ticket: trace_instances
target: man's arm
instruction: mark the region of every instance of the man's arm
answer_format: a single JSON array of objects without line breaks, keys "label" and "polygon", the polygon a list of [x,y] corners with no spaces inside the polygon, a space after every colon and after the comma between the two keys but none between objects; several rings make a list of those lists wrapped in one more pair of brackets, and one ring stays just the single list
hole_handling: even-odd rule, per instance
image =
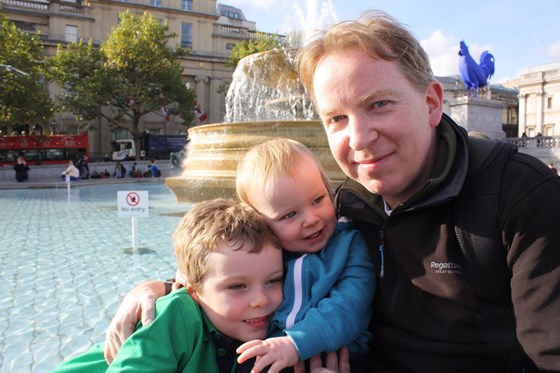
[{"label": "man's arm", "polygon": [[135,331],[138,321],[142,321],[143,326],[147,326],[154,320],[155,314],[155,303],[158,298],[165,295],[171,291],[171,283],[159,281],[147,281],[135,287],[126,295],[118,309],[106,333],[106,340],[104,354],[106,361],[110,364],[125,340]]},{"label": "man's arm", "polygon": [[512,271],[511,287],[513,304],[517,326],[516,330],[519,341],[525,352],[540,371],[556,371],[560,369],[560,317],[560,257],[558,249],[560,241],[560,231],[557,224],[560,219],[560,178],[551,175],[544,165],[535,159],[532,172],[521,174],[517,168],[507,169],[502,194],[505,208],[501,224],[504,228],[504,237],[509,248],[507,256],[508,264]]}]

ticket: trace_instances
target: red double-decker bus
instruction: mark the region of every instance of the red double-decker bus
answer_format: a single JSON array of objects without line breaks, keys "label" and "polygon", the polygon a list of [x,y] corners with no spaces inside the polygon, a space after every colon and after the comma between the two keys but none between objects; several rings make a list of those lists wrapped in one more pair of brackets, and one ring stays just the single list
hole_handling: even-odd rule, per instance
[{"label": "red double-decker bus", "polygon": [[84,155],[89,158],[89,149],[88,132],[82,134],[72,135],[30,135],[0,136],[0,165],[10,165],[14,164],[19,156],[23,155],[29,164],[61,164],[68,163],[69,160],[76,160]]}]

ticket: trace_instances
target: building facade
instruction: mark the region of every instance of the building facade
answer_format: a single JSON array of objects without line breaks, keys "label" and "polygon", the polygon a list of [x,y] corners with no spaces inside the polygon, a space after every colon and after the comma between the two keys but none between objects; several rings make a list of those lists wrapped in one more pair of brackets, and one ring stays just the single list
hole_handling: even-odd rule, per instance
[{"label": "building facade", "polygon": [[[170,31],[178,35],[169,42],[173,45],[180,44],[191,49],[189,56],[182,61],[184,82],[195,91],[200,110],[208,116],[204,123],[221,123],[225,115],[225,87],[231,83],[233,70],[225,64],[236,42],[256,37],[256,23],[247,20],[240,9],[223,4],[218,4],[216,0],[0,0],[0,12],[22,30],[30,32],[41,31],[46,55],[54,56],[58,44],[64,45],[72,41],[92,39],[95,44],[100,44],[118,22],[118,13],[128,10],[138,15],[149,12],[162,21],[168,21]],[[560,62],[529,68],[526,73],[512,81],[503,84],[493,84],[481,91],[480,96],[502,102],[502,127],[506,137],[517,137],[524,133],[530,138],[540,133],[545,136],[560,136]],[[90,131],[90,148],[94,157],[103,157],[111,151],[111,141],[128,137],[127,131],[111,131],[108,125],[101,119],[91,125],[96,131]],[[184,134],[185,127],[176,125],[174,117],[168,123],[157,113],[144,116],[139,128],[153,133],[170,134]],[[444,87],[444,111],[449,113],[449,104],[455,99],[466,96],[466,90],[459,76],[437,77]],[[55,122],[57,132],[74,133],[79,131],[80,124],[70,113],[56,113]]]},{"label": "building facade", "polygon": [[529,137],[536,137],[539,133],[543,136],[547,137],[560,136],[560,62],[553,63],[535,66],[528,68],[526,72],[510,82],[506,84],[511,87],[516,87],[519,91],[518,102],[519,100],[519,137],[524,133]]},{"label": "building facade", "polygon": [[[22,30],[33,33],[37,31],[41,32],[45,52],[48,57],[54,55],[59,44],[63,45],[82,39],[86,42],[91,38],[96,46],[105,40],[113,27],[118,24],[118,14],[127,10],[140,16],[146,11],[169,24],[169,31],[175,33],[176,37],[170,40],[170,45],[180,44],[191,49],[188,57],[181,61],[183,69],[183,82],[195,91],[200,111],[206,115],[205,123],[221,122],[225,114],[225,93],[222,88],[231,83],[233,68],[224,65],[236,42],[256,36],[256,23],[246,20],[241,9],[221,4],[217,4],[217,0],[0,0],[0,12]],[[90,146],[92,157],[100,158],[110,153],[112,140],[128,137],[127,131],[111,131],[106,123],[100,118],[96,123],[91,123],[95,131],[90,131]],[[174,117],[167,123],[162,116],[155,113],[143,117],[140,124],[140,129],[153,133],[168,134],[178,134],[185,133],[185,127],[176,125]],[[56,113],[54,122],[57,132],[72,133],[79,131],[80,123],[69,113]]]}]

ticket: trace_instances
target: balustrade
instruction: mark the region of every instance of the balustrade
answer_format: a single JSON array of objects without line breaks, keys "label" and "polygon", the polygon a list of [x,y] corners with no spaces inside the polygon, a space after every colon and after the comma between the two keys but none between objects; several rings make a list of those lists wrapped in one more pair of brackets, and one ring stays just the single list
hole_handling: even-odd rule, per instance
[{"label": "balustrade", "polygon": [[510,137],[504,140],[510,143],[515,144],[520,148],[560,148],[560,136],[539,136],[535,137]]}]

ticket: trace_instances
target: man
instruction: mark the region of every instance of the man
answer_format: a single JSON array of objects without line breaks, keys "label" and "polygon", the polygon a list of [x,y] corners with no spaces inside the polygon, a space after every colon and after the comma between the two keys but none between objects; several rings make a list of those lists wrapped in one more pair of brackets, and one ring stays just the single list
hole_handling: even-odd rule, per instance
[{"label": "man", "polygon": [[560,218],[560,178],[553,175],[545,164],[502,143],[469,138],[464,130],[442,113],[443,89],[433,76],[427,55],[412,34],[396,21],[384,13],[368,13],[357,21],[340,23],[303,48],[299,56],[300,78],[312,97],[325,128],[333,156],[349,178],[336,192],[338,213],[353,218],[371,245],[375,270],[379,277],[371,326],[373,341],[370,367],[373,371],[466,372],[525,372],[543,370],[560,371],[560,355],[560,231],[556,226]]}]

